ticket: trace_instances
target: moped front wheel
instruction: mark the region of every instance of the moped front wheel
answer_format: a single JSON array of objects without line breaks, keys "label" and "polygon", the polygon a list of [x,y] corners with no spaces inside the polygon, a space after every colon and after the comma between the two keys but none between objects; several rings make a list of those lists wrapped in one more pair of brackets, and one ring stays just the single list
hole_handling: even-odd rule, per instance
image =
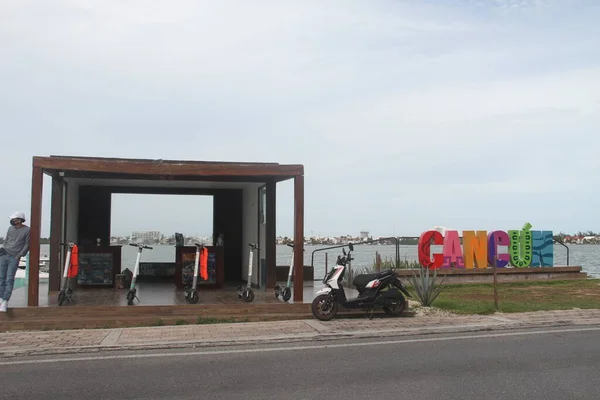
[{"label": "moped front wheel", "polygon": [[331,299],[329,295],[323,294],[316,297],[313,301],[311,307],[312,313],[314,317],[322,321],[329,321],[335,317],[338,311],[338,305],[336,299]]}]

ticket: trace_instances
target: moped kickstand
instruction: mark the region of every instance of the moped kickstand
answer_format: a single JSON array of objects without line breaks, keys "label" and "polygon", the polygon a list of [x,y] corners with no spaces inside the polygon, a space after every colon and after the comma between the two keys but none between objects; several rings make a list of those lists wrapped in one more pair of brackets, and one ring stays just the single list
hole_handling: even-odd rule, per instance
[{"label": "moped kickstand", "polygon": [[368,313],[369,317],[369,320],[372,320],[373,318],[373,312],[374,308],[369,308],[371,309],[367,309],[365,313],[365,317]]}]

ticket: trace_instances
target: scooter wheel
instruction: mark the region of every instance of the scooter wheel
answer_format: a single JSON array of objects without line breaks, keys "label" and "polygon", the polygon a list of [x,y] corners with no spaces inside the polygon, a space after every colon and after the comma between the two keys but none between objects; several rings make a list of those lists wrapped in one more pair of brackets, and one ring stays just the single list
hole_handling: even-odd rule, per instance
[{"label": "scooter wheel", "polygon": [[291,296],[292,295],[291,290],[289,287],[285,287],[283,290],[282,295],[283,300],[286,302],[287,302],[290,300]]},{"label": "scooter wheel", "polygon": [[135,293],[134,292],[130,290],[127,295],[127,304],[129,305],[133,305],[133,301],[135,297]]},{"label": "scooter wheel", "polygon": [[324,294],[318,296],[314,299],[312,303],[311,308],[313,315],[316,318],[322,321],[328,321],[334,318],[338,311],[338,305],[335,299],[333,299],[328,302],[329,295]]},{"label": "scooter wheel", "polygon": [[64,290],[61,290],[58,295],[58,305],[61,306],[62,306],[66,298],[66,294],[65,294]]},{"label": "scooter wheel", "polygon": [[190,304],[194,304],[198,303],[199,299],[199,296],[197,291],[193,291],[189,293],[189,294],[186,298],[186,299]]},{"label": "scooter wheel", "polygon": [[252,302],[254,299],[254,294],[252,290],[250,289],[246,289],[242,294],[242,300],[245,302]]}]

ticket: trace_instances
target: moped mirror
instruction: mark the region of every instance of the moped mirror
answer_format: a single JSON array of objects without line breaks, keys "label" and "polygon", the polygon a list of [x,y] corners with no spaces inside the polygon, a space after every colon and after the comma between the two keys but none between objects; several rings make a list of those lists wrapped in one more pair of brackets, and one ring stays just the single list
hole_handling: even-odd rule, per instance
[{"label": "moped mirror", "polygon": [[349,243],[349,247],[350,251],[354,251],[354,247],[352,243]]}]

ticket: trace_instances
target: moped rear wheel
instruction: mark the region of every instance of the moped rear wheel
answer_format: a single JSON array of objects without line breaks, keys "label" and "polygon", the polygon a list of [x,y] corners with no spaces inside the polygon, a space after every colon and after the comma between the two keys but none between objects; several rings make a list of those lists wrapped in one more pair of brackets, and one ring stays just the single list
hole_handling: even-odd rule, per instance
[{"label": "moped rear wheel", "polygon": [[396,304],[389,307],[383,307],[384,312],[388,315],[393,316],[398,316],[400,315],[406,310],[407,304],[406,300],[402,297],[401,298],[397,300],[399,304]]},{"label": "moped rear wheel", "polygon": [[324,294],[316,297],[313,301],[311,307],[312,312],[314,317],[322,321],[328,321],[334,318],[338,311],[338,305],[336,299],[329,299],[329,295]]}]

